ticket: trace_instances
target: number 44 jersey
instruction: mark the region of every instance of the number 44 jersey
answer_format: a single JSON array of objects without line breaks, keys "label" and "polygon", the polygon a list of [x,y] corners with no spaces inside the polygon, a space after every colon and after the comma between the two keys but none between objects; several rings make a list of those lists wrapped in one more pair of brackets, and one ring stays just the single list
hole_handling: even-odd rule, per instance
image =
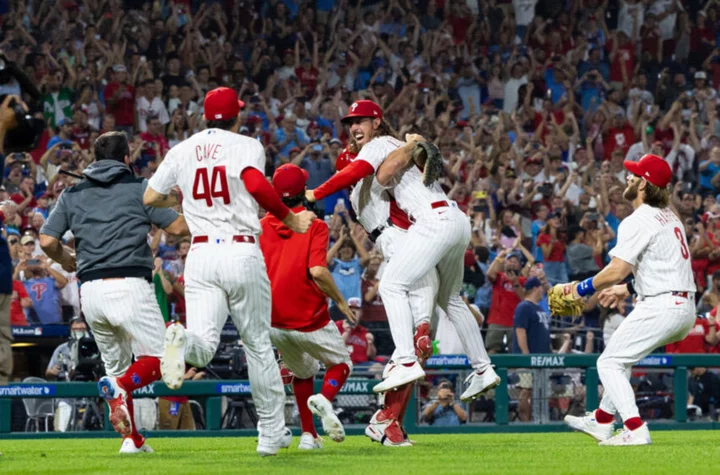
[{"label": "number 44 jersey", "polygon": [[696,292],[691,266],[691,258],[683,224],[670,208],[661,209],[642,204],[632,214],[622,221],[618,229],[617,244],[609,253],[611,257],[620,259],[632,265],[635,278],[634,287],[640,297],[650,297],[671,292]]},{"label": "number 44 jersey", "polygon": [[192,235],[228,236],[239,235],[260,235],[261,229],[258,214],[258,204],[246,189],[240,175],[248,167],[257,168],[263,175],[265,171],[265,151],[260,142],[255,139],[220,129],[208,129],[194,135],[171,149],[149,182],[150,188],[167,195],[173,187],[178,186],[183,196],[182,206],[184,215]]}]

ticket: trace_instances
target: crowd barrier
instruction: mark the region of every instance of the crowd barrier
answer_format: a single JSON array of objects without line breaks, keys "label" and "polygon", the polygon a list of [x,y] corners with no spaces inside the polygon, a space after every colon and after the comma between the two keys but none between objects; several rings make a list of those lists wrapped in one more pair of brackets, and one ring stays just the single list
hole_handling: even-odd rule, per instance
[{"label": "crowd barrier", "polygon": [[[502,381],[494,392],[495,422],[488,424],[468,424],[458,427],[437,427],[418,424],[416,417],[406,417],[405,425],[409,433],[504,432],[552,431],[563,430],[562,423],[541,423],[509,424],[508,373],[517,369],[558,370],[565,368],[583,369],[587,408],[596,408],[599,402],[597,362],[597,354],[547,354],[543,355],[493,355],[492,361]],[[151,431],[153,436],[212,436],[255,435],[255,430],[220,430],[222,416],[221,409],[222,396],[250,396],[250,386],[247,380],[186,381],[179,391],[171,391],[163,383],[157,383],[133,392],[133,398],[172,396],[203,397],[205,401],[205,415],[207,431]],[[94,437],[106,436],[113,430],[106,420],[105,431],[62,433],[23,433],[11,432],[11,398],[90,398],[98,396],[96,383],[61,382],[36,384],[12,384],[0,387],[0,438],[17,437]],[[692,429],[718,429],[720,424],[713,422],[687,422],[688,367],[720,367],[720,355],[654,354],[639,362],[637,368],[654,368],[673,371],[674,421],[654,422],[653,428]],[[428,360],[426,366],[429,374],[448,372],[463,376],[470,371],[467,358],[463,356],[449,355],[437,355]],[[342,389],[339,395],[368,395],[380,380],[351,377]],[[418,413],[417,400],[413,394],[407,414],[414,415]],[[348,427],[348,434],[362,434],[363,426]],[[321,380],[316,380],[316,391],[320,390]]]}]

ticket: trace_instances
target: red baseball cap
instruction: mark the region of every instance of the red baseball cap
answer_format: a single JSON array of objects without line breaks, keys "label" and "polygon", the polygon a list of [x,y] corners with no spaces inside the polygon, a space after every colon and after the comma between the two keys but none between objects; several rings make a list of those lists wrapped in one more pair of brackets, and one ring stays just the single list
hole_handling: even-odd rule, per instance
[{"label": "red baseball cap", "polygon": [[646,154],[637,162],[625,160],[624,167],[630,172],[644,179],[650,183],[661,188],[666,187],[670,182],[672,178],[672,171],[668,163],[662,157],[651,154]]},{"label": "red baseball cap", "polygon": [[237,116],[240,110],[244,106],[244,102],[240,101],[235,90],[225,87],[219,87],[208,92],[205,97],[204,104],[204,115],[207,120],[228,120]]},{"label": "red baseball cap", "polygon": [[275,190],[281,198],[292,197],[299,195],[304,192],[309,175],[307,171],[293,164],[286,164],[276,169],[273,178],[273,183]]},{"label": "red baseball cap", "polygon": [[370,100],[358,100],[351,105],[347,114],[342,119],[342,121],[355,117],[364,117],[383,118],[383,112],[379,105]]},{"label": "red baseball cap", "polygon": [[338,155],[335,166],[337,171],[339,172],[352,162],[358,154],[349,152],[347,148],[346,148]]}]

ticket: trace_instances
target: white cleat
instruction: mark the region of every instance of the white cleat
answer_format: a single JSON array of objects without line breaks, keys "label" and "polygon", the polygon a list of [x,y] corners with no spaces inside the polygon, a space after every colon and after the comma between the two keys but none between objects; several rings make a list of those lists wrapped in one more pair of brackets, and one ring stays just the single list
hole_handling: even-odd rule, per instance
[{"label": "white cleat", "polygon": [[323,447],[322,439],[316,438],[311,434],[307,432],[302,433],[298,447],[299,450],[315,450],[322,449]]},{"label": "white cleat", "polygon": [[280,449],[284,449],[289,447],[292,441],[292,433],[289,428],[285,428],[284,432],[278,441],[274,443],[269,443],[259,442],[257,448],[257,453],[263,457],[276,455]]},{"label": "white cleat", "polygon": [[468,402],[477,398],[484,393],[496,387],[500,384],[501,380],[492,367],[488,367],[481,375],[474,371],[465,381],[466,383],[470,383],[468,387],[460,397],[461,401]]},{"label": "white cleat", "polygon": [[614,427],[614,423],[598,423],[595,418],[594,412],[587,412],[585,416],[581,417],[567,415],[564,419],[565,424],[569,426],[573,430],[584,433],[592,437],[599,442],[606,441],[612,437]]},{"label": "white cleat", "polygon": [[149,453],[153,453],[154,451],[143,439],[143,444],[139,448],[135,446],[134,441],[129,437],[124,438],[124,439],[119,453],[124,454]]},{"label": "white cleat", "polygon": [[313,414],[321,418],[323,429],[330,439],[338,443],[343,441],[345,437],[345,431],[343,426],[333,409],[331,402],[321,394],[317,394],[309,397],[307,403],[309,408]]},{"label": "white cleat", "polygon": [[647,423],[643,423],[643,425],[633,431],[625,427],[622,429],[618,430],[617,434],[607,440],[599,442],[599,445],[604,446],[627,446],[650,445],[652,443]]},{"label": "white cleat", "polygon": [[385,380],[374,386],[373,392],[378,393],[383,393],[392,390],[409,383],[416,381],[425,377],[425,373],[420,364],[416,361],[410,366],[406,366],[402,364],[397,364]]},{"label": "white cleat", "polygon": [[365,430],[365,435],[372,440],[370,441],[381,443],[387,426],[393,421],[389,419],[382,421],[378,421],[377,417],[381,410],[378,410],[372,417],[368,425]]},{"label": "white cleat", "polygon": [[165,348],[161,363],[162,378],[167,387],[172,390],[179,389],[182,385],[185,373],[185,345],[186,339],[184,327],[178,323],[173,323],[166,328],[165,339]]}]

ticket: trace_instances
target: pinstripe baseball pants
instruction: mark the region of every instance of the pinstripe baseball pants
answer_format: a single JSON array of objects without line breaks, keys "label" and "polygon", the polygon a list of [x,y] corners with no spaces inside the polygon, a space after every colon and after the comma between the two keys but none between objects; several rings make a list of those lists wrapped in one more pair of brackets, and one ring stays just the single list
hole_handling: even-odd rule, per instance
[{"label": "pinstripe baseball pants", "polygon": [[446,207],[430,211],[416,218],[416,222],[408,231],[401,243],[396,243],[396,251],[385,270],[380,283],[379,290],[388,315],[388,320],[396,348],[397,364],[416,361],[413,342],[413,318],[408,295],[414,283],[419,280],[434,268],[438,270],[439,282],[437,304],[447,312],[450,296],[458,293],[461,287],[464,270],[463,260],[465,251],[470,239],[470,227],[467,217],[455,207]]},{"label": "pinstripe baseball pants", "polygon": [[270,339],[271,305],[270,285],[263,257],[258,244],[242,243],[212,244],[206,243],[193,245],[188,256],[185,269],[187,321],[186,361],[198,367],[203,367],[212,360],[219,344],[221,331],[229,313],[239,333],[246,353],[251,391],[259,418],[258,427],[259,437],[274,443],[280,438],[286,426],[283,413],[285,394]]},{"label": "pinstripe baseball pants", "polygon": [[632,387],[629,381],[632,366],[640,361],[658,347],[681,340],[688,334],[696,320],[693,293],[689,294],[688,298],[676,297],[669,293],[639,300],[633,311],[625,318],[613,335],[597,362],[599,376],[604,388],[604,393],[599,408],[610,414],[619,413],[623,421],[635,417],[640,417]]},{"label": "pinstripe baseball pants", "polygon": [[299,379],[307,379],[314,376],[319,371],[319,361],[327,368],[343,363],[347,364],[350,372],[353,370],[348,350],[343,341],[337,326],[331,321],[326,326],[311,332],[304,332],[275,328],[271,328],[270,336],[273,344],[281,354],[286,367]]},{"label": "pinstripe baseball pants", "polygon": [[122,376],[130,366],[133,353],[136,357],[145,356],[163,357],[165,328],[164,321],[157,302],[152,284],[141,278],[125,278],[123,279],[95,280],[83,283],[81,287],[82,307],[86,320],[92,331],[103,361],[107,375],[117,377]]}]

